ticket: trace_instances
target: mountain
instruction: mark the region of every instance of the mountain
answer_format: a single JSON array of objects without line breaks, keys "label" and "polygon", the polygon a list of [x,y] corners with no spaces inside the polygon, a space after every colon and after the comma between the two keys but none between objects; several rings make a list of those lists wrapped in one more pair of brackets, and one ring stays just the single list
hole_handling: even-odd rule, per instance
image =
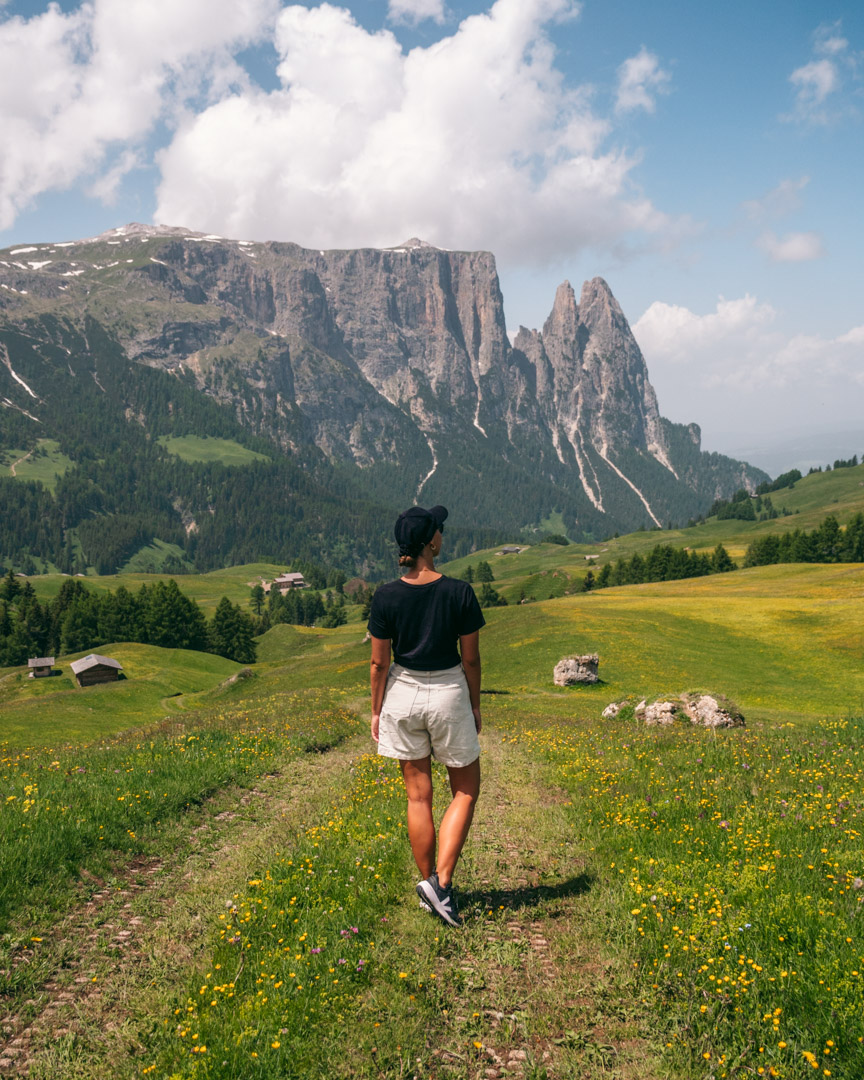
[{"label": "mountain", "polygon": [[[334,553],[333,522],[349,503],[364,520],[412,501],[445,502],[465,528],[512,534],[559,513],[572,536],[592,537],[697,517],[715,500],[768,478],[745,463],[701,451],[699,427],[674,425],[661,417],[642,354],[608,285],[598,277],[585,284],[578,302],[568,282],[561,285],[542,331],[520,330],[511,346],[493,255],[488,253],[444,251],[414,239],[389,250],[312,251],[293,244],[236,241],[176,228],[130,225],[84,242],[19,246],[0,253],[0,433],[3,448],[28,450],[51,439],[72,463],[51,498],[67,507],[56,534],[75,547],[77,531],[116,533],[118,515],[134,518],[143,505],[122,494],[122,451],[147,461],[140,476],[144,502],[159,517],[156,535],[199,562],[239,558],[237,525],[216,536],[232,485],[247,488],[237,469],[204,482],[202,468],[182,467],[164,440],[192,435],[228,438],[270,459],[273,490],[295,489],[283,531],[259,526],[285,499],[243,507],[259,556],[290,549],[309,498],[320,504],[303,543],[355,567],[375,557],[371,539],[357,552]],[[352,542],[342,526],[338,548]],[[259,485],[268,467],[257,465]]]}]

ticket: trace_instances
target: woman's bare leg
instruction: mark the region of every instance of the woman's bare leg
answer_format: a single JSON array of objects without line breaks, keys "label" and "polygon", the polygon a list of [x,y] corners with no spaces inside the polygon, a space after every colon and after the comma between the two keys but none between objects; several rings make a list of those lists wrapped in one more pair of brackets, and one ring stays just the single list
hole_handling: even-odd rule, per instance
[{"label": "woman's bare leg", "polygon": [[449,885],[456,865],[468,835],[480,789],[480,763],[479,758],[469,765],[461,768],[448,767],[448,771],[453,798],[440,823],[438,834],[438,849],[437,870],[439,883],[445,887]]},{"label": "woman's bare leg", "polygon": [[436,837],[432,810],[433,790],[431,771],[431,759],[428,757],[416,760],[401,760],[400,764],[407,795],[407,823],[409,839],[416,864],[423,879],[429,878],[435,867]]}]

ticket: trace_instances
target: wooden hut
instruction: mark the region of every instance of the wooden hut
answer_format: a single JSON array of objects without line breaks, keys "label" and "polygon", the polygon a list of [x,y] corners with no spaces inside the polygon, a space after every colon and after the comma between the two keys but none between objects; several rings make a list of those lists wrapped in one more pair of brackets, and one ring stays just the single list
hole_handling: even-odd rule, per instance
[{"label": "wooden hut", "polygon": [[97,654],[90,654],[82,659],[72,662],[70,667],[78,682],[79,686],[83,687],[103,682],[117,681],[122,671],[122,665],[117,661],[111,658]]},{"label": "wooden hut", "polygon": [[52,669],[55,662],[55,657],[45,658],[33,658],[28,660],[29,674],[29,678],[36,678],[50,676],[54,674]]}]

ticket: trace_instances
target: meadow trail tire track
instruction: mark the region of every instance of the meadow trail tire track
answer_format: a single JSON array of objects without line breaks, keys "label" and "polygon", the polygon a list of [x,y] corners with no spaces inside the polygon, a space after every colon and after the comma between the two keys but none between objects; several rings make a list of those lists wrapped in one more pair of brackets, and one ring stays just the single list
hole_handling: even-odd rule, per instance
[{"label": "meadow trail tire track", "polygon": [[454,959],[441,963],[440,977],[446,977],[445,964],[458,966],[469,986],[473,978],[479,984],[475,1007],[488,1021],[481,1054],[487,1059],[473,1073],[465,1073],[465,1062],[457,1062],[445,1043],[437,1057],[441,1076],[495,1080],[528,1075],[558,1078],[614,1076],[619,1080],[649,1080],[657,1074],[648,1043],[637,1033],[639,1006],[623,1020],[615,998],[627,980],[603,941],[592,939],[591,890],[584,859],[572,839],[572,806],[569,794],[549,783],[542,764],[502,738],[493,728],[484,739],[484,781],[476,819],[457,878],[466,898],[464,943]]},{"label": "meadow trail tire track", "polygon": [[[60,920],[51,934],[53,969],[20,1010],[0,1016],[0,1077],[61,1077],[58,1053],[65,1049],[63,1060],[75,1061],[75,1077],[136,1076],[136,1054],[142,1051],[146,1025],[140,1017],[162,1013],[159,1003],[184,984],[210,942],[203,927],[214,911],[214,898],[230,895],[281,844],[298,833],[331,796],[325,779],[348,768],[351,759],[368,750],[368,738],[353,736],[326,754],[305,754],[286,763],[282,772],[259,778],[253,787],[225,791],[207,801],[191,819],[186,846],[170,856],[138,859],[117,873],[112,886],[89,876],[94,891],[89,899]],[[29,949],[18,963],[36,962]],[[123,1053],[118,1053],[118,1041],[122,1039]]]}]

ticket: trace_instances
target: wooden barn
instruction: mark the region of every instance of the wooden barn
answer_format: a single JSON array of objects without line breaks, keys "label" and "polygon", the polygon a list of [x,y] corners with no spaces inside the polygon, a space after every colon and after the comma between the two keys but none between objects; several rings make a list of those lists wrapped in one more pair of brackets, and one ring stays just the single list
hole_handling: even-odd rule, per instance
[{"label": "wooden barn", "polygon": [[54,674],[52,669],[55,662],[55,657],[45,658],[33,658],[28,660],[29,674],[29,678],[36,678],[50,676]]},{"label": "wooden barn", "polygon": [[119,662],[111,658],[97,654],[91,654],[70,664],[71,669],[81,687],[118,680],[123,669]]}]

